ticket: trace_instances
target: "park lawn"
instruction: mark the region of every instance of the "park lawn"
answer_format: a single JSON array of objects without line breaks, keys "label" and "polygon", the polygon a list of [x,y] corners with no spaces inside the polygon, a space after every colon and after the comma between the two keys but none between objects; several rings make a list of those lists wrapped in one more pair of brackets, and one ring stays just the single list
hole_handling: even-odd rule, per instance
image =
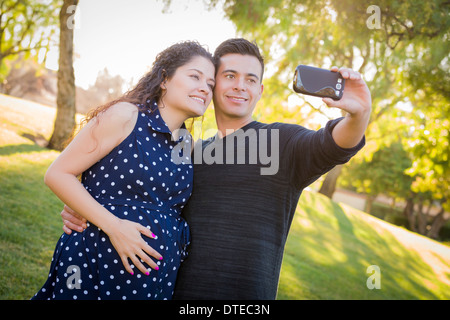
[{"label": "park lawn", "polygon": [[[450,299],[450,247],[391,224],[343,204],[334,202],[323,195],[311,192],[305,192],[300,199],[286,246],[279,286],[278,299]],[[366,269],[374,265],[379,267],[381,288],[370,290],[367,286],[367,279],[374,274]]]},{"label": "park lawn", "polygon": [[[450,248],[437,242],[392,225],[345,205],[331,201],[322,195],[306,190],[300,200],[287,243],[281,272],[278,299],[450,299]],[[56,109],[6,96],[0,94],[0,299],[30,299],[46,280],[55,244],[62,232],[62,222],[59,215],[63,203],[43,184],[43,177],[48,166],[57,157],[58,152],[48,150],[35,144],[30,137],[50,137]],[[378,266],[381,288],[369,290],[366,283],[371,273],[367,273],[367,268],[372,265]]]}]

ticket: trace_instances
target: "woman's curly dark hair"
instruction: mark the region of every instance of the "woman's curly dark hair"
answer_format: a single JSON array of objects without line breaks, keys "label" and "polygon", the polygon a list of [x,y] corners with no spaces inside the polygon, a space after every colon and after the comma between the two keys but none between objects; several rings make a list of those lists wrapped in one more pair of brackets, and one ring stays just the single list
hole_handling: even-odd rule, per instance
[{"label": "woman's curly dark hair", "polygon": [[83,122],[86,123],[113,105],[119,102],[127,102],[132,103],[143,109],[148,108],[149,103],[155,101],[157,102],[162,98],[163,92],[160,85],[166,80],[171,79],[178,68],[188,63],[195,57],[200,56],[210,60],[214,65],[213,55],[196,41],[183,41],[175,44],[162,51],[157,55],[150,71],[140,79],[136,86],[121,97],[96,108],[89,112]]},{"label": "woman's curly dark hair", "polygon": [[[150,71],[140,79],[136,86],[117,99],[100,106],[88,112],[85,118],[81,122],[78,128],[74,128],[71,137],[63,143],[65,147],[71,142],[76,134],[85,124],[94,119],[100,114],[112,106],[120,102],[128,102],[136,105],[141,110],[148,110],[154,101],[159,102],[163,95],[163,91],[160,86],[164,81],[172,78],[178,68],[188,63],[194,58],[200,56],[210,60],[215,66],[215,62],[211,53],[202,46],[196,41],[183,41],[175,44],[165,49],[157,55]],[[188,129],[192,131],[193,121]]]}]

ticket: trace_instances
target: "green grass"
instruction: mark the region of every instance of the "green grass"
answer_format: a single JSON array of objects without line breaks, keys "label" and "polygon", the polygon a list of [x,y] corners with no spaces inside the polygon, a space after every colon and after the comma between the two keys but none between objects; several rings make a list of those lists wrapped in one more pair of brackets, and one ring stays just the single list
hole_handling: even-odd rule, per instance
[{"label": "green grass", "polygon": [[[278,299],[450,299],[450,248],[444,245],[390,224],[342,204],[336,203],[318,194],[305,191],[300,200],[286,246],[279,286]],[[63,205],[43,183],[43,177],[48,166],[59,154],[36,145],[28,137],[40,135],[49,139],[56,110],[0,94],[0,299],[29,299],[45,281],[55,245],[62,231],[62,222],[59,215]],[[369,290],[365,284],[369,275],[365,272],[370,265],[379,265],[381,274],[381,289]]]},{"label": "green grass", "polygon": [[[284,257],[278,295],[280,299],[450,299],[450,248],[437,242],[391,224],[345,205],[333,202],[319,194],[307,192],[301,198],[291,229]],[[368,290],[366,282],[371,273],[367,274],[367,268],[372,265],[378,265],[380,270],[381,289]]]}]

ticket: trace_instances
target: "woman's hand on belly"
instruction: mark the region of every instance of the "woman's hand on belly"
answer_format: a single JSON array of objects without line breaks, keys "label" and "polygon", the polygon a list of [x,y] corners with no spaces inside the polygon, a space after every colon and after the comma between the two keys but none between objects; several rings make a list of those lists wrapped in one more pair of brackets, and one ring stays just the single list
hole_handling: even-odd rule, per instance
[{"label": "woman's hand on belly", "polygon": [[131,274],[134,274],[128,259],[144,274],[149,275],[149,272],[145,266],[141,263],[140,259],[152,268],[158,270],[159,268],[155,262],[149,257],[151,256],[159,260],[162,260],[162,256],[144,241],[142,234],[150,238],[155,238],[155,235],[150,230],[138,223],[123,219],[117,219],[117,224],[108,230],[104,230],[108,235],[112,244],[118,253],[126,270]]}]

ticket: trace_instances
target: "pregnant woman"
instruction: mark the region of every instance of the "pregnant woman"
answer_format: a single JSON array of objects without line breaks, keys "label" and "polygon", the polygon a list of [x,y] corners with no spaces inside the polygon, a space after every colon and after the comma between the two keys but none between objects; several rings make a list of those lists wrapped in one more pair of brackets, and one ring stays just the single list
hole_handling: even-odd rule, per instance
[{"label": "pregnant woman", "polygon": [[56,246],[47,281],[32,299],[171,299],[179,267],[189,242],[189,229],[187,223],[179,216],[192,191],[193,168],[188,155],[183,155],[186,161],[174,161],[172,152],[181,149],[174,147],[179,143],[192,144],[192,138],[184,128],[184,120],[202,115],[211,101],[215,70],[211,54],[196,42],[182,42],[169,47],[158,55],[150,72],[141,79],[136,87],[120,98],[96,109],[87,118],[86,124],[49,168],[45,176],[45,182],[59,198],[89,221],[86,231],[62,235]]}]

